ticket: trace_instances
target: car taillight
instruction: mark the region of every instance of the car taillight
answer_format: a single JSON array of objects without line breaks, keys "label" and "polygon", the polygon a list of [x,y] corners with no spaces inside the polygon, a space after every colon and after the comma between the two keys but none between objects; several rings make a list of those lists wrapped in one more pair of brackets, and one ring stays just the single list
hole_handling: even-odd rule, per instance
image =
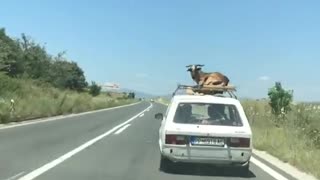
[{"label": "car taillight", "polygon": [[181,135],[166,135],[165,139],[165,143],[168,144],[184,145],[186,144],[186,137]]},{"label": "car taillight", "polygon": [[229,142],[229,146],[232,147],[250,147],[250,138],[230,138]]}]

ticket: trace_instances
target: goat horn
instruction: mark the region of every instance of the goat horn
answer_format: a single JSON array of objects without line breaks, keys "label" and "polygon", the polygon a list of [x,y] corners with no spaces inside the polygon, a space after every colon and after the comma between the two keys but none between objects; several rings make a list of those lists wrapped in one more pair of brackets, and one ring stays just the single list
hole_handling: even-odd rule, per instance
[{"label": "goat horn", "polygon": [[203,67],[205,65],[199,64],[194,65],[197,66]]},{"label": "goat horn", "polygon": [[193,66],[192,65],[188,65],[185,67],[189,68]]}]

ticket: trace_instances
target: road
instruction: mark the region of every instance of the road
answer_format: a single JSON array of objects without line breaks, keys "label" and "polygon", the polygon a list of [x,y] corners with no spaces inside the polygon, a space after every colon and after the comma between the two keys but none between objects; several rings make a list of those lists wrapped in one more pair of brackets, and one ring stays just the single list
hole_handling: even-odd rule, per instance
[{"label": "road", "polygon": [[[159,170],[159,165],[160,159],[158,145],[158,129],[161,123],[153,117],[156,112],[164,112],[166,107],[159,104],[151,104],[148,102],[142,102],[135,105],[73,117],[5,129],[0,129],[0,180],[29,180],[33,179],[42,180],[73,179],[82,180],[155,180],[173,179],[174,180],[195,180],[214,179],[218,180],[233,179],[246,179],[269,180],[275,179],[270,174],[266,173],[263,169],[252,163],[250,169],[250,175],[247,177],[242,177],[236,173],[229,169],[216,168],[208,166],[186,165],[178,165],[179,171],[174,174],[165,173]],[[292,177],[285,176],[288,180]]]}]

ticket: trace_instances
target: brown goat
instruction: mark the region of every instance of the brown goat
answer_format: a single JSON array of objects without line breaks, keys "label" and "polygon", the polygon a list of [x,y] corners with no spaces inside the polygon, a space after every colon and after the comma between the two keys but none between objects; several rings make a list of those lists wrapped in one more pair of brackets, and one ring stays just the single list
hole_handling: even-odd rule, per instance
[{"label": "brown goat", "polygon": [[186,71],[190,71],[191,76],[194,81],[200,86],[213,85],[228,86],[229,82],[229,78],[224,75],[218,72],[206,73],[201,70],[201,67],[205,66],[203,65],[198,64],[194,65],[191,65],[185,66],[189,69]]}]

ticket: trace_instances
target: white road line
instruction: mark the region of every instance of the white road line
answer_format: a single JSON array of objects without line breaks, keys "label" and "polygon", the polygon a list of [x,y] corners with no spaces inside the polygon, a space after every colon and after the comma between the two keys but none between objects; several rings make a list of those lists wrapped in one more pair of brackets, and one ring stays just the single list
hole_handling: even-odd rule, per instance
[{"label": "white road line", "polygon": [[150,106],[141,112],[134,116],[128,120],[116,126],[110,130],[106,132],[83,144],[67,153],[56,159],[46,164],[41,167],[22,177],[18,180],[32,180],[49,170],[63,162],[71,157],[76,154],[88,147],[92,145],[98,141],[111,134],[118,129],[134,120],[136,118],[143,113],[149,108],[153,106],[152,105],[151,103]]},{"label": "white road line", "polygon": [[256,165],[264,171],[273,177],[278,180],[289,180],[271,168],[264,164],[260,161],[256,159],[253,157],[252,156],[250,161]]},{"label": "white road line", "polygon": [[265,160],[269,163],[285,172],[296,179],[313,180],[317,180],[317,178],[312,175],[301,171],[295,167],[289,164],[290,163],[285,163],[279,159],[271,155],[264,151],[260,151],[255,149],[254,148],[253,153],[260,158]]},{"label": "white road line", "polygon": [[139,116],[139,117],[143,117],[144,115],[144,113]]},{"label": "white road line", "polygon": [[120,134],[122,132],[128,127],[131,125],[129,124],[127,124],[114,133],[116,135]]},{"label": "white road line", "polygon": [[21,172],[13,176],[6,179],[4,180],[14,180],[19,177],[23,175],[24,173],[25,175],[25,172]]}]

